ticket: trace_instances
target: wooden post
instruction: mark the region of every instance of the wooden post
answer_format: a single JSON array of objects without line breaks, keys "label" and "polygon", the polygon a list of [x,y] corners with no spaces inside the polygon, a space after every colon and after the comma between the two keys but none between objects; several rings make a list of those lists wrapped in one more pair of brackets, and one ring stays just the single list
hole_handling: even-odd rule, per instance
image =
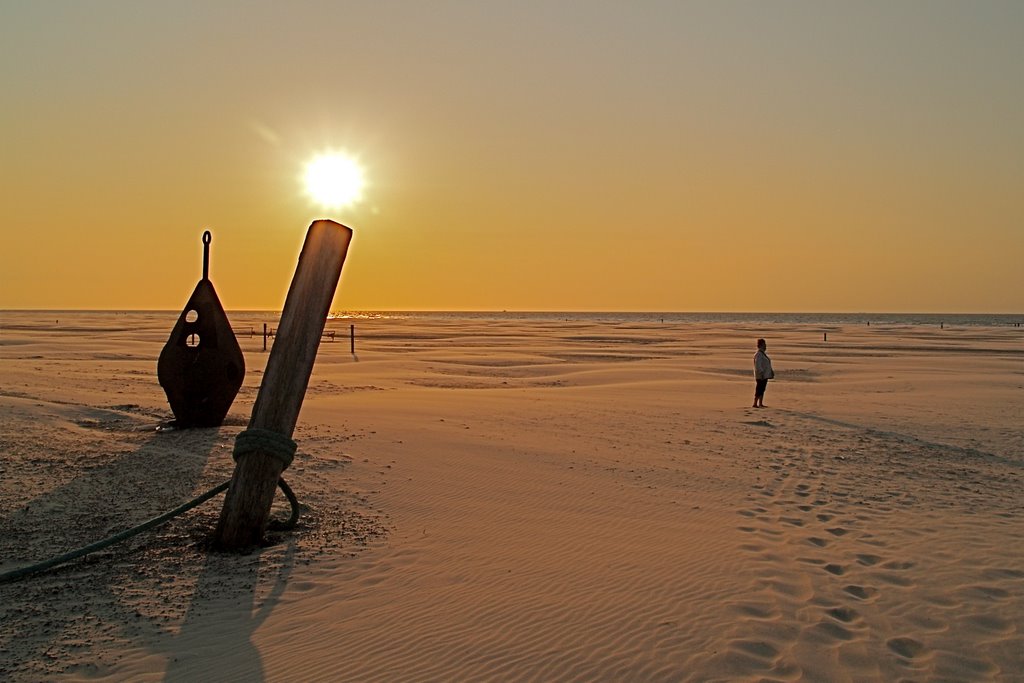
[{"label": "wooden post", "polygon": [[355,328],[354,324],[350,324],[350,349],[352,354],[355,355]]},{"label": "wooden post", "polygon": [[267,345],[267,324],[263,322],[263,351],[266,351]]},{"label": "wooden post", "polygon": [[[290,442],[305,393],[352,234],[349,228],[329,220],[318,220],[310,225],[284,306],[278,330],[279,336],[272,348],[247,430],[240,435],[266,436],[269,431],[279,441]],[[214,537],[214,546],[223,550],[241,550],[261,544],[269,521],[270,509],[280,476],[290,459],[283,460],[273,447],[275,439],[265,439],[266,449],[249,449],[238,457]]]}]

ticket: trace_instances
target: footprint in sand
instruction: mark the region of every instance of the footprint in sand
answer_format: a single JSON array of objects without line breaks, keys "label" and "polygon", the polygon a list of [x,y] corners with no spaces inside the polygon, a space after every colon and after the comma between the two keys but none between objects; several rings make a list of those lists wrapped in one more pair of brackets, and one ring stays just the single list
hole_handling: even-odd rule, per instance
[{"label": "footprint in sand", "polygon": [[738,639],[730,643],[729,647],[737,651],[739,651],[757,658],[772,661],[779,656],[779,650],[773,645],[765,641],[758,641],[742,639]]},{"label": "footprint in sand", "polygon": [[844,567],[838,564],[831,563],[824,566],[824,570],[829,573],[836,576],[841,576],[846,573]]},{"label": "footprint in sand", "polygon": [[941,653],[941,661],[945,668],[964,673],[959,676],[954,680],[994,680],[995,675],[1000,672],[1000,668],[992,662],[960,654]]},{"label": "footprint in sand", "polygon": [[978,595],[993,601],[1002,601],[1009,598],[1010,594],[1007,590],[992,586],[979,585],[966,588],[968,592],[973,594]]},{"label": "footprint in sand", "polygon": [[893,570],[904,570],[909,569],[915,566],[915,563],[910,561],[890,561],[881,565],[882,568]]},{"label": "footprint in sand", "polygon": [[855,638],[855,634],[844,626],[833,621],[821,621],[812,628],[827,642],[850,641]]},{"label": "footprint in sand", "polygon": [[962,604],[960,601],[955,599],[949,595],[944,593],[934,593],[923,595],[923,601],[934,606],[944,608],[959,608]]},{"label": "footprint in sand", "polygon": [[890,650],[899,656],[908,659],[914,659],[919,657],[926,652],[927,649],[923,643],[912,638],[906,637],[898,637],[887,640],[886,644]]},{"label": "footprint in sand", "polygon": [[964,618],[963,622],[967,624],[971,627],[994,635],[1003,636],[1007,636],[1013,634],[1015,630],[1015,626],[1011,621],[995,616],[983,614],[977,614]]},{"label": "footprint in sand", "polygon": [[909,623],[916,627],[919,631],[927,633],[940,633],[949,631],[949,624],[944,620],[923,614],[912,614],[907,617]]},{"label": "footprint in sand", "polygon": [[869,554],[857,554],[856,557],[857,562],[862,565],[867,566],[872,566],[880,562],[883,558],[877,555]]},{"label": "footprint in sand", "polygon": [[878,579],[890,585],[902,587],[909,587],[915,585],[915,581],[912,579],[902,575],[889,573],[877,573],[873,575]]},{"label": "footprint in sand", "polygon": [[829,545],[829,541],[826,539],[818,537],[808,537],[807,542],[818,547],[826,547]]},{"label": "footprint in sand", "polygon": [[[780,649],[774,644],[765,640],[743,639],[734,639],[726,646],[730,652],[729,659],[733,664],[745,670],[754,671],[766,671],[778,672],[783,655]],[[783,668],[789,673],[798,674],[798,668],[786,664]]]},{"label": "footprint in sand", "polygon": [[993,568],[982,573],[982,577],[987,580],[1010,579],[1019,579],[1024,578],[1024,570],[1018,570],[1010,568]]},{"label": "footprint in sand", "polygon": [[860,621],[860,614],[854,609],[846,607],[837,607],[827,610],[826,614],[836,620],[845,624],[850,624]]},{"label": "footprint in sand", "polygon": [[759,584],[775,594],[783,596],[784,600],[795,599],[799,601],[805,601],[810,600],[813,596],[813,589],[798,578],[794,580],[779,578],[773,578],[771,579],[760,579]]},{"label": "footprint in sand", "polygon": [[779,611],[774,605],[761,603],[746,603],[732,606],[732,610],[736,612],[742,617],[757,621],[776,621],[781,615]]},{"label": "footprint in sand", "polygon": [[878,590],[874,588],[857,585],[847,585],[843,589],[846,593],[859,600],[867,601],[877,596]]}]

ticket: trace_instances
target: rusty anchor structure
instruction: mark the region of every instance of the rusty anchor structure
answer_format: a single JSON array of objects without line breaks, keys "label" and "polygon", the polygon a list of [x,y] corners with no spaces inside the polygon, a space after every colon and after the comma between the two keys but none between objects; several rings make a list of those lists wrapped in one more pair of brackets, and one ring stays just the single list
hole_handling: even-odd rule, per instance
[{"label": "rusty anchor structure", "polygon": [[176,428],[216,427],[222,424],[243,382],[245,371],[245,363],[243,354],[209,276],[211,232],[207,230],[203,235],[203,275],[187,302],[159,356],[157,371],[159,383],[164,390],[175,418],[172,424]]}]

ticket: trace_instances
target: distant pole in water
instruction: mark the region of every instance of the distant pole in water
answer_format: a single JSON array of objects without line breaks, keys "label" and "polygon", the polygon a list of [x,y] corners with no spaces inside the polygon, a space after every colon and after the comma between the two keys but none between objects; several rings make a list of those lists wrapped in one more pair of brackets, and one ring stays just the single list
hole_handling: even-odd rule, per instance
[{"label": "distant pole in water", "polygon": [[267,324],[263,322],[263,351],[267,351]]},{"label": "distant pole in water", "polygon": [[823,334],[823,341],[827,342],[827,332],[826,332],[824,333]]},{"label": "distant pole in water", "polygon": [[354,324],[350,324],[350,349],[352,354],[355,355],[355,328]]}]

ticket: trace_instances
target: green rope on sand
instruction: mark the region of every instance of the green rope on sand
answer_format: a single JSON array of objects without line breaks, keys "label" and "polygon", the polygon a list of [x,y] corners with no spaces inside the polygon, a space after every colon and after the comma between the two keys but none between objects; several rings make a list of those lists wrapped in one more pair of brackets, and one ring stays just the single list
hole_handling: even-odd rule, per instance
[{"label": "green rope on sand", "polygon": [[282,463],[282,470],[287,468],[293,460],[297,447],[296,442],[286,436],[271,430],[256,428],[249,428],[236,436],[233,458],[237,462],[241,456],[256,452],[276,458]]},{"label": "green rope on sand", "polygon": [[[160,525],[205,502],[216,495],[228,489],[230,480],[213,488],[190,501],[168,512],[153,518],[139,525],[92,544],[36,564],[5,572],[0,574],[0,583],[12,581],[40,572],[100,550]],[[275,529],[288,530],[296,526],[299,516],[299,504],[293,492],[283,479],[279,479],[278,484],[291,506],[291,516],[286,522],[274,524]]]}]

